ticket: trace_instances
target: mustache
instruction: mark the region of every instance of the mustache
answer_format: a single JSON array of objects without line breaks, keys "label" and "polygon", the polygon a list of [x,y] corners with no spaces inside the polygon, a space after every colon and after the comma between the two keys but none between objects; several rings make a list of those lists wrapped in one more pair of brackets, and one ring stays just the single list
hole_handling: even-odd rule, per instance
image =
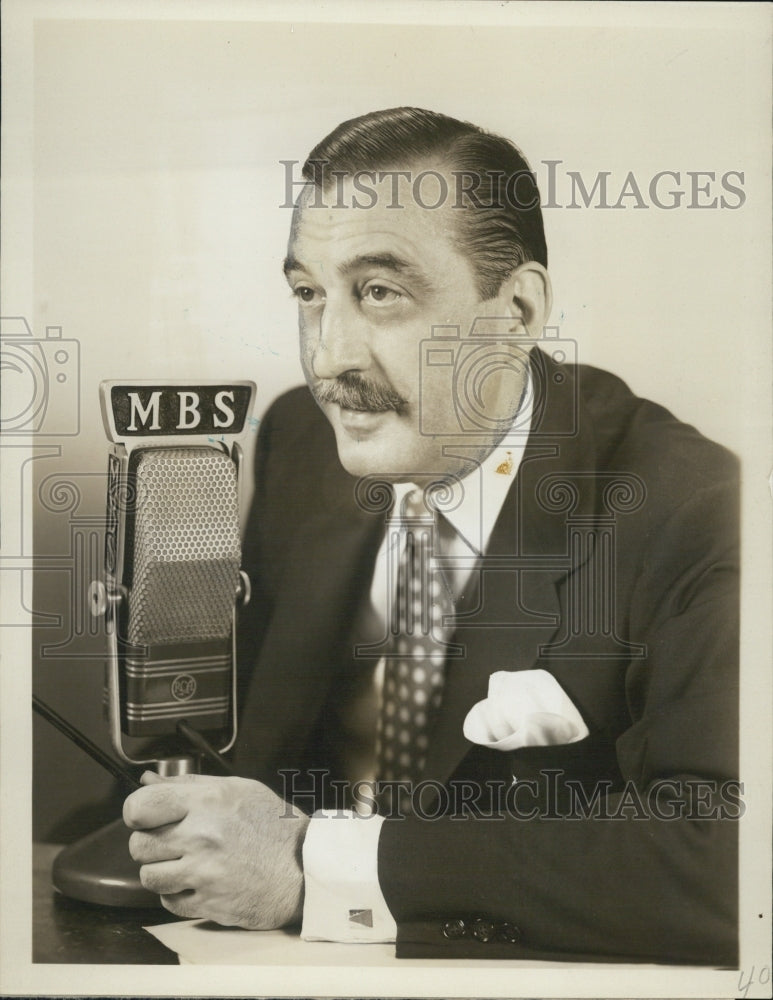
[{"label": "mustache", "polygon": [[335,403],[347,409],[371,412],[385,412],[391,410],[401,413],[407,405],[407,401],[391,386],[373,381],[355,372],[344,372],[335,379],[315,381],[311,386],[311,390],[318,403]]}]

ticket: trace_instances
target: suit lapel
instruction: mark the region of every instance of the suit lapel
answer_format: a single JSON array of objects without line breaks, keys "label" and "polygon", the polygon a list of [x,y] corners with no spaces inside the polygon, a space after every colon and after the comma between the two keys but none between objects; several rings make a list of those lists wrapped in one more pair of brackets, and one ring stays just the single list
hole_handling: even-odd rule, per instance
[{"label": "suit lapel", "polygon": [[[548,395],[547,403],[536,417],[518,471],[496,523],[480,566],[472,575],[458,606],[466,609],[458,619],[452,642],[463,646],[463,655],[448,660],[443,702],[427,755],[425,778],[444,783],[471,747],[463,735],[464,718],[473,705],[487,696],[489,676],[497,670],[532,670],[540,656],[540,648],[552,640],[560,624],[559,586],[574,568],[568,548],[566,509],[561,485],[574,470],[595,468],[595,449],[589,421],[585,419],[582,435],[577,432],[579,413],[576,384],[570,375],[554,381],[555,367],[541,352],[534,351],[533,370],[537,383]],[[587,494],[578,502],[588,504]]]}]

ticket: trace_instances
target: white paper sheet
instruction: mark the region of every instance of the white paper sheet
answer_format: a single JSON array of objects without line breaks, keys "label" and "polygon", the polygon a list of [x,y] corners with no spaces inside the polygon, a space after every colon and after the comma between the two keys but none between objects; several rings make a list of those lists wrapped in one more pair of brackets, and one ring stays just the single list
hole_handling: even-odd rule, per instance
[{"label": "white paper sheet", "polygon": [[[302,940],[297,933],[282,930],[266,931],[249,931],[236,928],[224,928],[206,920],[187,920],[144,928],[167,947],[179,954],[181,964],[220,965],[231,965],[351,967],[437,967],[437,959],[396,959],[394,944],[347,944],[328,942],[310,942]],[[555,968],[556,963],[527,961],[485,961],[486,968],[525,966],[532,968]],[[561,963],[561,969],[571,968],[569,963]]]}]

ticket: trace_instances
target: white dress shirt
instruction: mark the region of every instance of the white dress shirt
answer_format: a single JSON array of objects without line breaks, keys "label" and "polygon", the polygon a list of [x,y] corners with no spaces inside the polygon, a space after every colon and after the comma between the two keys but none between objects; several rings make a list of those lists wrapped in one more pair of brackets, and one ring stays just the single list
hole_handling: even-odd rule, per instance
[{"label": "white dress shirt", "polygon": [[[384,899],[378,880],[377,861],[378,838],[384,818],[363,807],[358,810],[321,810],[314,814],[308,828],[303,849],[305,889],[302,932],[303,939],[348,942],[394,942],[397,928]],[[452,500],[443,506],[443,516],[455,531],[442,539],[445,572],[454,600],[459,596],[484,551],[520,464],[532,417],[532,394],[528,385],[524,394],[524,408],[516,417],[517,432],[506,435],[479,466],[461,480],[454,483]],[[341,741],[351,749],[343,764],[350,782],[376,780],[376,766],[374,737],[384,671],[383,657],[367,680],[343,705],[340,720],[345,733],[348,727],[352,739]],[[370,594],[371,613],[383,629],[389,600],[388,583],[389,544],[400,544],[403,533],[387,530],[376,560]],[[392,517],[399,517],[402,498],[416,486],[411,483],[399,483],[394,486],[396,497]]]}]

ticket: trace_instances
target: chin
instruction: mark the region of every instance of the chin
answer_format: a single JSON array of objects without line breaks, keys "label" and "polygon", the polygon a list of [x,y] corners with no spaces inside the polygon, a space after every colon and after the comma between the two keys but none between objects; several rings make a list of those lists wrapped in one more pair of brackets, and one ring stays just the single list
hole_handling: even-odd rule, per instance
[{"label": "chin", "polygon": [[338,452],[339,460],[346,472],[355,477],[363,477],[368,476],[381,477],[391,481],[403,470],[387,459],[380,449],[365,444],[354,442],[350,439],[344,442],[338,441]]},{"label": "chin", "polygon": [[418,477],[422,478],[435,475],[439,476],[452,470],[445,468],[442,459],[412,454],[404,448],[395,447],[377,446],[375,442],[356,442],[344,435],[344,440],[338,439],[338,455],[342,466],[351,475],[359,478],[371,476],[391,482],[416,482]]},{"label": "chin", "polygon": [[345,427],[336,406],[326,413],[335,433],[338,456],[342,466],[351,475],[356,477],[375,476],[390,478],[394,471],[400,471],[400,457],[403,453],[394,427],[385,426],[391,415],[383,415],[381,426],[357,428]]}]

